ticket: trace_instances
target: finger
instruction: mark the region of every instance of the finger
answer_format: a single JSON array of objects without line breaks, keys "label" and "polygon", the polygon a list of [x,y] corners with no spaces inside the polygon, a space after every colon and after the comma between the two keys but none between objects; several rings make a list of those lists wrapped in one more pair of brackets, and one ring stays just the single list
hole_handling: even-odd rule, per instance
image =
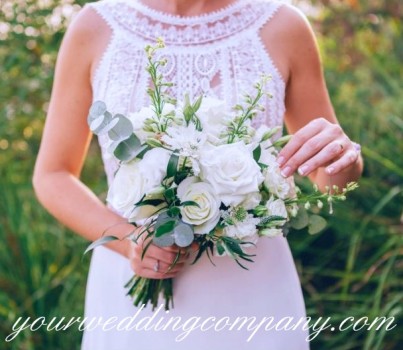
[{"label": "finger", "polygon": [[355,150],[347,150],[344,155],[330,165],[325,170],[327,174],[332,175],[339,173],[339,172],[353,164],[357,161],[359,157],[359,153]]},{"label": "finger", "polygon": [[305,126],[300,129],[293,135],[291,139],[284,147],[279,153],[277,160],[278,163],[281,167],[285,165],[290,158],[298,151],[301,146],[311,138],[316,135],[325,128],[328,123],[324,118],[317,118],[309,123]]},{"label": "finger", "polygon": [[327,165],[331,162],[340,157],[345,151],[341,145],[340,141],[333,141],[327,145],[319,152],[313,157],[308,160],[299,167],[298,172],[304,176],[308,175],[312,172],[319,168]]},{"label": "finger", "polygon": [[285,177],[287,177],[294,173],[298,168],[299,175],[307,175],[304,163],[311,159],[330,143],[335,137],[330,133],[320,133],[315,136],[307,141],[284,165],[281,174]]},{"label": "finger", "polygon": [[154,245],[151,245],[148,249],[146,253],[146,257],[147,256],[154,259],[154,260],[158,260],[168,264],[171,264],[176,258],[177,253],[170,252],[163,249]]},{"label": "finger", "polygon": [[[185,265],[184,263],[177,263],[174,265],[165,263],[160,261],[153,258],[147,257],[142,260],[137,257],[131,261],[131,265],[132,269],[136,274],[140,274],[143,270],[149,270],[156,273],[158,272],[165,273],[177,273],[182,270]],[[155,271],[156,267],[158,267],[158,271]]]}]

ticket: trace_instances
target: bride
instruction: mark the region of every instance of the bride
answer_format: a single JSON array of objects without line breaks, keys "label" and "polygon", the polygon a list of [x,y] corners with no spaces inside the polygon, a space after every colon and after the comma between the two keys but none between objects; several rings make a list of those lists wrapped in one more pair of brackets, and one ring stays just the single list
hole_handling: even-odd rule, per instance
[{"label": "bride", "polygon": [[[148,84],[144,47],[162,36],[167,46],[164,52],[168,61],[163,74],[175,84],[171,92],[180,99],[186,91],[193,96],[202,94],[224,99],[231,105],[265,73],[273,76],[268,87],[274,97],[265,99],[265,112],[257,115],[253,121],[255,127],[264,123],[271,127],[284,124],[293,137],[277,158],[285,178],[297,172],[302,176],[307,176],[323,190],[329,183],[342,186],[359,178],[363,167],[358,145],[350,140],[338,123],[327,92],[314,34],[304,16],[293,7],[277,1],[265,0],[102,0],[85,6],[69,27],[59,52],[52,94],[41,146],[35,168],[33,182],[38,199],[48,211],[64,224],[91,242],[107,229],[109,234],[122,237],[133,229],[130,224],[120,224],[123,218],[114,209],[106,206],[80,180],[80,174],[92,136],[87,125],[88,110],[93,100],[104,100],[111,111],[125,114],[136,111],[148,103],[146,92]],[[95,350],[156,349],[249,349],[296,350],[309,349],[308,331],[300,327],[290,330],[265,327],[270,318],[276,322],[286,319],[297,321],[305,317],[305,308],[300,284],[288,243],[284,237],[261,239],[257,245],[255,261],[246,272],[227,257],[216,258],[214,267],[206,258],[191,266],[185,255],[168,275],[164,273],[176,254],[177,248],[152,246],[141,260],[142,247],[125,240],[111,243],[104,247],[96,248],[92,258],[86,293],[85,317],[98,319],[98,327],[86,328],[81,348]],[[175,307],[169,312],[134,307],[123,286],[134,273],[141,276],[158,279],[174,277]],[[135,316],[137,321],[180,318],[184,326],[179,330],[174,327],[157,328],[135,327],[119,330],[110,325]],[[106,153],[107,139],[100,137],[99,141],[109,185],[119,164]],[[257,320],[254,327],[231,327],[235,319]],[[189,327],[198,320],[206,327]],[[255,325],[263,320],[267,322],[259,328]]]}]

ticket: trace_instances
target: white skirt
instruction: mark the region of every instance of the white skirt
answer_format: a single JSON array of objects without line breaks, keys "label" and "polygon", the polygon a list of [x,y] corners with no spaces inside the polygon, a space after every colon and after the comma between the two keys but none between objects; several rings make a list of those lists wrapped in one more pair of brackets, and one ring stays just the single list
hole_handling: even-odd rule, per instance
[{"label": "white skirt", "polygon": [[285,325],[296,324],[305,319],[305,307],[299,280],[293,259],[286,239],[282,237],[260,238],[256,248],[248,250],[256,255],[253,263],[247,263],[248,270],[241,269],[230,257],[214,257],[214,267],[205,254],[196,264],[186,266],[174,280],[174,308],[167,313],[162,305],[153,312],[150,307],[134,307],[123,285],[134,275],[127,259],[104,247],[96,248],[92,257],[86,293],[85,315],[89,327],[84,331],[82,350],[177,350],[185,349],[202,350],[240,350],[244,349],[263,350],[309,350],[308,331],[301,325],[285,331]]}]

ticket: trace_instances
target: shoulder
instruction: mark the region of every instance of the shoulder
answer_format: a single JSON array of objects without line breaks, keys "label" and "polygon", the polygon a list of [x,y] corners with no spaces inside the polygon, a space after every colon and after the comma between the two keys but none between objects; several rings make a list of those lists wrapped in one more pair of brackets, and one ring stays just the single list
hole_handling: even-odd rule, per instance
[{"label": "shoulder", "polygon": [[277,4],[276,10],[271,18],[261,30],[261,38],[268,48],[274,48],[278,56],[278,61],[284,65],[284,71],[290,72],[304,65],[317,64],[319,57],[317,44],[314,32],[305,14],[300,10],[294,6],[288,4],[280,3],[276,1],[269,1],[268,4]]},{"label": "shoulder", "polygon": [[68,26],[60,49],[60,54],[64,57],[73,57],[76,62],[91,66],[98,52],[101,51],[110,38],[111,30],[103,17],[98,13],[97,8],[102,5],[103,1],[97,2],[97,3],[85,5],[74,17]]},{"label": "shoulder", "polygon": [[267,8],[274,7],[275,13],[272,14],[272,17],[268,23],[271,27],[270,30],[275,32],[277,36],[281,37],[283,39],[287,39],[292,40],[301,39],[312,36],[312,29],[310,24],[305,14],[295,6],[289,4],[281,3],[278,1],[267,1],[261,0],[261,4],[266,4]]}]

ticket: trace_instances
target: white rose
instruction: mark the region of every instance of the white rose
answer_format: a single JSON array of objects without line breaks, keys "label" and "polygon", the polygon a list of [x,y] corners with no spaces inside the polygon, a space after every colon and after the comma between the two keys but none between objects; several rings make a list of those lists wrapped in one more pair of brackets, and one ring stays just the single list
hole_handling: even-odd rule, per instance
[{"label": "white rose", "polygon": [[201,171],[202,179],[212,185],[215,191],[219,196],[223,203],[228,206],[236,206],[246,199],[247,195],[254,193],[259,191],[259,185],[263,182],[264,178],[258,165],[253,158],[252,151],[242,142],[221,145],[219,146],[213,146],[201,152]]},{"label": "white rose", "polygon": [[146,181],[139,169],[139,160],[135,160],[128,163],[123,163],[118,170],[108,192],[107,201],[112,207],[124,217],[133,221],[149,217],[155,213],[156,208],[151,206],[144,206],[135,209],[135,204],[140,201],[145,194],[145,187]]},{"label": "white rose", "polygon": [[269,216],[277,216],[284,217],[286,221],[288,219],[288,215],[286,207],[282,199],[274,199],[272,196],[266,204],[267,212],[268,217]]},{"label": "white rose", "polygon": [[139,162],[138,167],[141,174],[144,180],[144,189],[146,194],[151,191],[160,186],[163,179],[166,176],[167,166],[172,153],[169,151],[160,147],[158,147],[150,150],[144,154],[143,159]]},{"label": "white rose", "polygon": [[187,178],[179,184],[177,191],[178,198],[183,202],[188,201],[195,201],[200,206],[189,206],[181,207],[182,220],[189,224],[194,225],[194,233],[207,234],[216,226],[220,218],[220,212],[219,208],[221,203],[210,184],[203,182],[199,182],[195,176]]},{"label": "white rose", "polygon": [[197,113],[202,125],[203,131],[205,133],[208,135],[208,141],[214,143],[218,143],[220,134],[226,129],[226,125],[229,119],[229,114],[225,102],[221,100],[209,97],[204,97],[201,105]]}]

